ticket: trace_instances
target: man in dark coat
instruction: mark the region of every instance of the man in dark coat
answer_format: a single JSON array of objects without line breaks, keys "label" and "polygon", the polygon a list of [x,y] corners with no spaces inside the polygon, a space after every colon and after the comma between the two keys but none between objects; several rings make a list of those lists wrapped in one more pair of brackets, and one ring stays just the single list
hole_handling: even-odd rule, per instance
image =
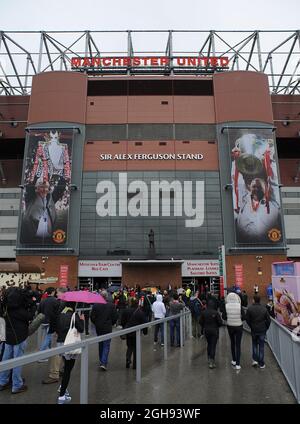
[{"label": "man in dark coat", "polygon": [[[115,307],[112,303],[108,302],[105,304],[94,304],[92,308],[91,315],[91,322],[95,325],[97,336],[107,334],[112,332],[112,326],[117,322],[118,316],[117,311]],[[99,343],[99,355],[100,367],[103,371],[107,370],[108,357],[109,355],[111,339],[104,341]],[[108,295],[107,291],[102,291],[101,294],[107,301]]]},{"label": "man in dark coat", "polygon": [[[29,323],[33,318],[35,311],[34,303],[28,297],[28,293],[20,288],[12,287],[7,289],[3,303],[3,313],[6,324],[6,337],[5,348],[3,356],[3,361],[23,356],[25,351],[28,335],[28,329]],[[17,367],[12,369],[12,394],[16,394],[28,390],[21,375],[21,367]],[[4,390],[10,387],[10,370],[0,372],[0,391]]]},{"label": "man in dark coat", "polygon": [[253,299],[254,303],[247,309],[246,318],[247,323],[251,329],[252,341],[252,360],[253,358],[252,366],[257,366],[258,364],[261,369],[265,368],[264,357],[264,346],[266,333],[270,325],[271,319],[266,307],[260,304],[260,296],[254,295]]},{"label": "man in dark coat", "polygon": [[[147,318],[145,314],[138,304],[138,300],[134,298],[130,298],[130,303],[129,308],[125,309],[122,316],[121,322],[122,328],[128,328],[143,324],[147,322]],[[126,361],[126,368],[130,368],[132,354],[133,356],[133,369],[137,368],[136,367],[136,334],[137,333],[133,332],[126,335],[127,344]],[[147,328],[143,329],[143,334],[147,334]]]},{"label": "man in dark coat", "polygon": [[204,329],[204,333],[207,340],[207,346],[208,364],[211,369],[216,368],[215,360],[216,346],[218,341],[219,335],[219,328],[222,324],[222,320],[220,315],[218,311],[217,311],[215,307],[215,303],[211,298],[207,304],[207,308],[201,313],[199,322],[203,329]]},{"label": "man in dark coat", "polygon": [[[46,289],[46,293],[48,294],[47,298],[41,300],[41,303],[39,304],[38,313],[43,313],[45,316],[42,326],[45,334],[43,341],[40,348],[41,351],[51,348],[52,342],[52,337],[55,330],[58,309],[59,307],[59,301],[56,297],[56,290],[53,286]],[[39,362],[49,361],[47,360],[40,360]]]}]

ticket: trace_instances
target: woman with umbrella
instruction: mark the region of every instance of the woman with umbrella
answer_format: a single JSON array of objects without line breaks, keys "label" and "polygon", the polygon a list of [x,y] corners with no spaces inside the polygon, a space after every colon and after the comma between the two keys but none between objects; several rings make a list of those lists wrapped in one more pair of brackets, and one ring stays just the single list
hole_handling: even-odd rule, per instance
[{"label": "woman with umbrella", "polygon": [[[61,312],[58,317],[57,324],[57,346],[62,345],[64,342],[70,327],[72,317],[75,311],[75,302],[66,302],[64,308]],[[67,352],[63,354],[64,368],[58,401],[58,404],[62,404],[70,402],[71,398],[67,389],[69,382],[72,370],[75,364],[75,360],[78,355],[72,355]],[[84,329],[84,315],[79,315],[75,312],[75,327],[79,333],[83,333]]]},{"label": "woman with umbrella", "polygon": [[[78,302],[89,303],[106,303],[106,302],[101,295],[96,294],[85,291],[69,291],[59,296],[60,299],[66,302],[64,308],[58,316],[57,325],[57,344],[58,346],[63,344],[65,340],[71,324],[72,317],[75,311],[76,305]],[[60,388],[60,394],[57,403],[62,404],[70,402],[71,398],[67,390],[72,370],[75,364],[75,361],[78,355],[73,355],[67,352],[63,354],[64,366],[64,371]],[[79,333],[83,333],[84,329],[84,315],[79,315],[75,312],[75,327]]]}]

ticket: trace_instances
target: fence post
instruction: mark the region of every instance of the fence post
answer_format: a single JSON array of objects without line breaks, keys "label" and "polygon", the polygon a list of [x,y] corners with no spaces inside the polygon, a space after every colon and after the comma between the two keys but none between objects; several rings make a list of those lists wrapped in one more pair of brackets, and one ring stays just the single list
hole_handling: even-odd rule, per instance
[{"label": "fence post", "polygon": [[42,331],[42,326],[39,326],[37,332],[37,350],[41,350],[40,349],[42,342],[42,335],[43,329]]},{"label": "fence post", "polygon": [[[192,314],[189,314],[189,338],[191,338],[193,333],[192,324]],[[199,326],[199,323],[198,324]]]},{"label": "fence post", "polygon": [[81,359],[81,363],[80,384],[80,404],[87,404],[88,402],[88,357],[89,353],[88,349],[88,345],[86,345],[82,347]]},{"label": "fence post", "polygon": [[137,330],[136,333],[136,381],[139,382],[141,381],[141,330]]},{"label": "fence post", "polygon": [[296,341],[295,343],[292,339],[291,344],[292,342],[292,350],[293,360],[293,364],[295,375],[295,391],[298,404],[300,401],[300,395],[298,385],[297,373],[298,365],[296,359],[296,352],[295,354],[296,346]]},{"label": "fence post", "polygon": [[184,338],[183,323],[183,314],[181,311],[180,320],[180,346],[183,347],[184,345]]},{"label": "fence post", "polygon": [[164,327],[164,360],[167,360],[167,346],[168,342],[167,329],[167,324],[169,323],[165,322],[163,323]]}]

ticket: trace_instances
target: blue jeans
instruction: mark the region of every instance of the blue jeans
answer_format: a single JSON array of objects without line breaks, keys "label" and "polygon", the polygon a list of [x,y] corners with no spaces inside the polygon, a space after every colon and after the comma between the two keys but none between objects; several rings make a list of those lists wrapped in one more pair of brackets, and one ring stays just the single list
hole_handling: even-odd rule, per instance
[{"label": "blue jeans", "polygon": [[51,347],[52,334],[50,334],[48,333],[49,329],[49,325],[45,326],[44,324],[43,326],[43,331],[45,332],[45,336],[43,340],[41,345],[40,350],[41,351],[48,349],[52,348]]},{"label": "blue jeans", "polygon": [[[7,360],[20,357],[24,355],[25,350],[27,343],[27,339],[19,344],[15,345],[11,345],[5,344],[5,348],[2,360],[4,361]],[[12,369],[12,393],[18,389],[23,386],[23,380],[21,375],[21,371],[22,367],[21,366]],[[7,370],[0,373],[0,385],[3,386],[9,382],[9,379],[11,370]]]},{"label": "blue jeans", "polygon": [[[164,329],[163,331],[164,326],[162,322],[161,324],[155,325],[154,334],[154,342],[157,342],[158,340],[158,334],[160,330],[161,343],[164,343]],[[161,318],[159,318],[154,318],[154,320],[157,320]]]},{"label": "blue jeans", "polygon": [[99,358],[100,364],[107,366],[108,361],[108,357],[110,349],[111,340],[105,340],[107,341],[99,342]]},{"label": "blue jeans", "polygon": [[170,323],[170,332],[171,346],[173,346],[175,341],[175,330],[176,332],[176,345],[179,346],[180,346],[180,318],[176,318],[178,319],[171,320]]},{"label": "blue jeans", "polygon": [[252,357],[254,361],[258,362],[259,366],[263,366],[264,364],[264,348],[265,338],[265,334],[253,334],[252,332]]}]

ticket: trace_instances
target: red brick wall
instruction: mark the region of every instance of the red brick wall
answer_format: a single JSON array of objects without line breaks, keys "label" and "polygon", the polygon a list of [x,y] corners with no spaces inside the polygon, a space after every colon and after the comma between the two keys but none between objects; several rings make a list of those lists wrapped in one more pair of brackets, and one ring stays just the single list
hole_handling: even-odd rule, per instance
[{"label": "red brick wall", "polygon": [[154,287],[159,285],[163,289],[168,288],[169,283],[173,287],[177,286],[177,287],[181,286],[182,281],[181,274],[181,264],[172,265],[168,264],[162,265],[164,264],[142,264],[135,264],[127,265],[123,263],[122,266],[122,284],[134,287],[137,284],[141,285],[141,287],[148,286]]},{"label": "red brick wall", "polygon": [[[254,285],[257,284],[259,288],[259,294],[262,298],[266,298],[266,289],[271,281],[271,275],[272,273],[271,266],[273,262],[286,261],[286,255],[281,254],[275,255],[269,255],[259,253],[250,255],[226,256],[226,265],[227,287],[229,287],[233,285],[235,281],[235,273],[234,264],[243,264],[244,278],[244,284],[242,289],[246,290],[248,296],[252,296],[254,292]],[[258,267],[260,267],[263,275],[258,275]],[[262,256],[260,264],[256,256]]]},{"label": "red brick wall", "polygon": [[[78,265],[78,260],[77,256],[51,256],[44,254],[43,257],[48,257],[48,259],[44,259],[44,264],[41,256],[17,256],[16,261],[20,264],[33,263],[43,269],[45,274],[42,278],[51,277],[59,277],[60,265],[69,265],[69,287],[77,287]],[[59,286],[59,282],[55,284],[48,284],[57,287]],[[46,287],[49,285],[45,285],[45,289]]]},{"label": "red brick wall", "polygon": [[[298,159],[279,159],[280,178],[281,182],[284,186],[293,187],[298,187],[300,186],[300,174],[299,176],[298,171],[300,164],[300,160]],[[299,178],[299,181],[295,182],[294,178],[297,174]]]}]

